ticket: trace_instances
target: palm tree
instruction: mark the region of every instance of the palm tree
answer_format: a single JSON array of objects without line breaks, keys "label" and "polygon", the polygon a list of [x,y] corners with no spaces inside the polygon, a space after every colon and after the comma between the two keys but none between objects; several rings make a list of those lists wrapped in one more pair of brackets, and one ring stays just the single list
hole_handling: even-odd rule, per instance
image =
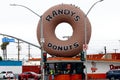
[{"label": "palm tree", "polygon": [[0,55],[0,61],[2,61],[2,57]]},{"label": "palm tree", "polygon": [[7,60],[7,44],[8,46],[9,42],[4,42],[1,44],[1,48],[3,51],[3,56],[4,60]]}]

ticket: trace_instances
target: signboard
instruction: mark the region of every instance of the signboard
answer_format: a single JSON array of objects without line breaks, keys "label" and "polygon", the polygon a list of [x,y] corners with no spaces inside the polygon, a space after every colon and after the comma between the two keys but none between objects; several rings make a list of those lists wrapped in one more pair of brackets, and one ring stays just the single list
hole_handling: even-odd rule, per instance
[{"label": "signboard", "polygon": [[15,39],[13,38],[9,39],[11,38],[4,37],[3,39],[2,37],[2,42],[15,42]]},{"label": "signboard", "polygon": [[83,44],[83,50],[87,50],[88,49],[88,45],[87,44]]},{"label": "signboard", "polygon": [[92,72],[96,72],[97,68],[96,67],[96,62],[92,61],[91,64],[92,65],[91,70]]},{"label": "signboard", "polygon": [[91,67],[91,70],[92,72],[96,72],[97,68],[93,67]]}]

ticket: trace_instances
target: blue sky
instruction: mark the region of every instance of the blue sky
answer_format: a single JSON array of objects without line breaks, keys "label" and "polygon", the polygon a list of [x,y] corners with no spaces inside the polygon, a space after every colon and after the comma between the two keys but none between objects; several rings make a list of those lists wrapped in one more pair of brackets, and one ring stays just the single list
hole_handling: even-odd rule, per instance
[{"label": "blue sky", "polygon": [[[88,13],[87,12],[94,2],[98,1],[96,0],[48,0],[42,0],[44,1],[38,0],[1,0],[0,3],[0,33],[8,34],[22,39],[28,41],[37,45],[39,45],[36,36],[36,30],[38,22],[40,18],[28,10],[22,7],[16,6],[11,6],[9,5],[14,3],[18,4],[23,5],[28,7],[40,15],[42,15],[46,10],[55,5],[64,3],[69,4],[73,4],[80,7],[80,9],[84,11],[84,13]],[[119,11],[120,5],[120,0],[104,0],[104,1],[99,3],[93,7],[93,8],[88,15],[88,17],[91,23],[92,29],[92,34],[91,39],[89,44],[88,53],[92,54],[93,53],[97,53],[104,52],[104,46],[106,46],[108,52],[114,52],[114,49],[118,49],[118,52],[120,52],[120,21],[120,9]],[[9,52],[9,55],[13,55],[17,54],[16,44],[12,43],[11,43],[8,48]],[[27,44],[21,44],[22,48],[23,47],[21,51],[21,55],[27,55],[27,48],[28,50]],[[40,51],[33,48],[31,48],[31,54],[33,56],[38,56],[40,55]],[[16,51],[11,50],[11,45],[15,50]],[[70,35],[69,33],[68,31],[68,35]],[[1,38],[4,36],[0,36]],[[14,46],[14,47],[12,46],[13,44]],[[32,51],[33,49],[35,50],[33,51]],[[1,41],[0,43],[1,45]],[[1,52],[2,54],[2,51]]]}]

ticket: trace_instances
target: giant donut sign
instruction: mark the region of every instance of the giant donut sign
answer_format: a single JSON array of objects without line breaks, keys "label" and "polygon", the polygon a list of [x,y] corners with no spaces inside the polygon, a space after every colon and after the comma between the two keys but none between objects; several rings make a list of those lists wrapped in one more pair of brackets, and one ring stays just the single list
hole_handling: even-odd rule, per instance
[{"label": "giant donut sign", "polygon": [[[86,42],[84,42],[85,40],[85,34],[84,30],[85,24],[85,15],[82,10],[81,10],[77,7],[73,5],[65,4],[59,4],[61,5],[57,5],[52,7],[45,12],[42,16],[42,21],[43,31],[44,41],[45,41],[43,46],[45,51],[51,55],[57,56],[60,57],[72,57],[78,54],[82,51],[83,44]],[[58,24],[63,23],[61,22],[65,22],[69,24],[70,24],[73,30],[73,34],[69,39],[65,41],[61,40],[58,39],[55,34],[55,30]],[[87,35],[87,43],[89,42],[91,34],[91,26],[89,21],[87,17],[86,21]],[[41,25],[40,20],[37,27],[37,37],[40,44],[41,37],[40,34]]]}]

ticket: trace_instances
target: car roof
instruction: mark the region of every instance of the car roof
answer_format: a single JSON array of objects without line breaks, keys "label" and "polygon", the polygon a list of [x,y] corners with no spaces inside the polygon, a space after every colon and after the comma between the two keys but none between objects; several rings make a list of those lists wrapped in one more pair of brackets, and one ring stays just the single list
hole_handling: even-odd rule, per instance
[{"label": "car roof", "polygon": [[6,73],[6,71],[1,71],[2,74],[3,72]]},{"label": "car roof", "polygon": [[120,69],[111,69],[113,70],[109,70],[112,71],[120,71]]}]

